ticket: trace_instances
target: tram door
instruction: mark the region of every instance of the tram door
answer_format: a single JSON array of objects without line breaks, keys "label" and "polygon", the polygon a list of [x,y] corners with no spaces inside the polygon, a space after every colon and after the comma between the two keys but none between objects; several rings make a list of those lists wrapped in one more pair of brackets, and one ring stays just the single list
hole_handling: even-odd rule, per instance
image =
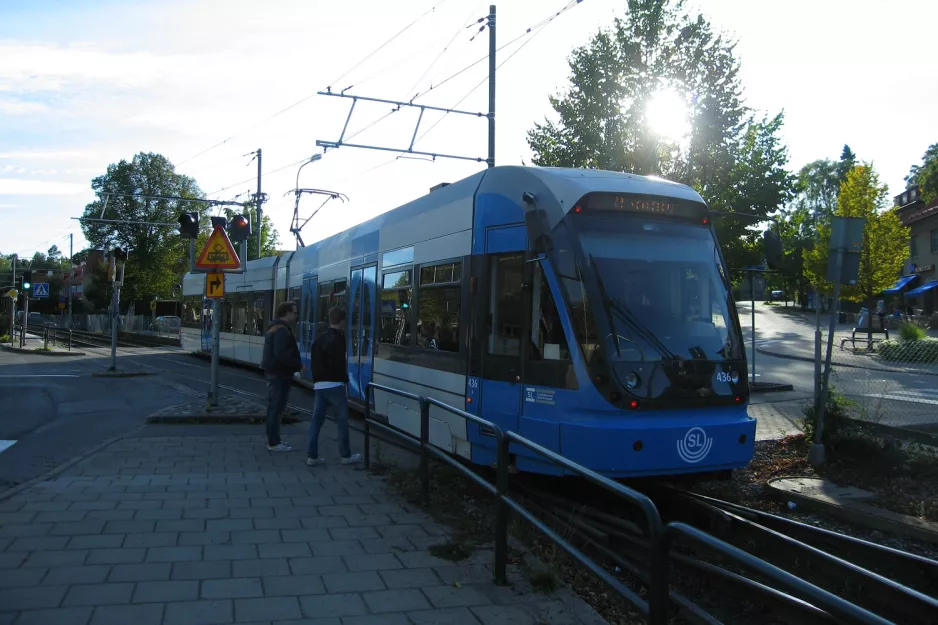
[{"label": "tram door", "polygon": [[314,339],[316,323],[315,310],[318,280],[317,276],[309,276],[304,278],[301,289],[299,317],[297,324],[299,345],[301,361],[307,369],[306,377],[311,379],[310,349]]},{"label": "tram door", "polygon": [[202,301],[201,328],[201,347],[203,352],[210,352],[212,347],[211,335],[212,331],[213,313],[213,300],[208,298],[203,297]]},{"label": "tram door", "polygon": [[372,381],[375,324],[376,290],[376,264],[351,269],[349,293],[348,333],[349,391],[350,398],[364,401],[367,384]]}]

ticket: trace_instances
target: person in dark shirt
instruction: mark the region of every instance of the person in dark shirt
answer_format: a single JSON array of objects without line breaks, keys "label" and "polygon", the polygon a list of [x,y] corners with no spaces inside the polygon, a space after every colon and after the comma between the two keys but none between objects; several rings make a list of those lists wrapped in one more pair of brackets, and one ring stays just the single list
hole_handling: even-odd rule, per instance
[{"label": "person in dark shirt", "polygon": [[268,401],[266,423],[267,447],[269,451],[292,451],[292,448],[281,441],[280,434],[281,415],[286,408],[294,373],[303,370],[296,338],[291,328],[295,325],[298,315],[297,306],[292,302],[282,302],[277,309],[277,318],[270,323],[266,332],[263,356],[261,366],[264,371],[268,389]]},{"label": "person in dark shirt", "polygon": [[351,464],[361,460],[361,454],[351,454],[349,435],[349,416],[347,392],[348,372],[346,340],[343,330],[346,314],[343,308],[335,307],[329,311],[329,328],[317,336],[310,353],[312,376],[314,383],[314,405],[307,450],[307,465],[312,466],[322,464],[326,460],[318,455],[319,435],[325,419],[327,408],[332,406],[338,431],[338,445],[341,464]]}]

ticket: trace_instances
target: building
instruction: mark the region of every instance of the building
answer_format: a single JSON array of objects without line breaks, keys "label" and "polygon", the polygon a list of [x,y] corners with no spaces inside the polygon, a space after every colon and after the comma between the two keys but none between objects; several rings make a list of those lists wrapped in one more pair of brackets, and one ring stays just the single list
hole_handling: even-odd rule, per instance
[{"label": "building", "polygon": [[94,268],[103,264],[105,257],[105,253],[100,250],[92,250],[88,255],[87,259],[79,265],[73,266],[71,276],[68,272],[64,275],[63,284],[64,294],[70,292],[72,297],[87,301],[85,294],[86,288],[90,286],[92,282],[92,273]]},{"label": "building", "polygon": [[923,201],[918,187],[912,187],[895,196],[895,202],[901,222],[910,229],[909,254],[904,273],[895,286],[883,292],[891,300],[898,300],[901,295],[903,304],[912,306],[917,314],[932,315],[938,308],[938,274],[935,269],[938,264],[938,199],[927,204]]}]

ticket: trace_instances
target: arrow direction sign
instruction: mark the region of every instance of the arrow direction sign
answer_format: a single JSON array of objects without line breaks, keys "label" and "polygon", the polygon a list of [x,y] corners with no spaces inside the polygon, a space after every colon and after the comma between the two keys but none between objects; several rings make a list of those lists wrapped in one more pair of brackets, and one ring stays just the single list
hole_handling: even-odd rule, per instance
[{"label": "arrow direction sign", "polygon": [[211,273],[206,274],[205,289],[205,297],[208,298],[219,299],[225,297],[225,277],[223,273]]}]

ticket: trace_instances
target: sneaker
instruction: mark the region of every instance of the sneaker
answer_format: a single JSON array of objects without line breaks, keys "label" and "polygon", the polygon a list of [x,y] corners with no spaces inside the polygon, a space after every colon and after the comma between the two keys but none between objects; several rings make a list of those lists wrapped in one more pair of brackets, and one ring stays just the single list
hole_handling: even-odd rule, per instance
[{"label": "sneaker", "polygon": [[321,465],[325,463],[325,458],[319,457],[313,458],[308,456],[305,463],[309,466],[314,466]]},{"label": "sneaker", "polygon": [[341,464],[351,464],[355,463],[360,462],[362,458],[361,454],[357,453],[353,454],[346,458],[341,458],[340,461]]},{"label": "sneaker", "polygon": [[281,442],[280,444],[272,446],[268,444],[267,447],[268,451],[279,452],[288,452],[292,451],[292,447]]}]

